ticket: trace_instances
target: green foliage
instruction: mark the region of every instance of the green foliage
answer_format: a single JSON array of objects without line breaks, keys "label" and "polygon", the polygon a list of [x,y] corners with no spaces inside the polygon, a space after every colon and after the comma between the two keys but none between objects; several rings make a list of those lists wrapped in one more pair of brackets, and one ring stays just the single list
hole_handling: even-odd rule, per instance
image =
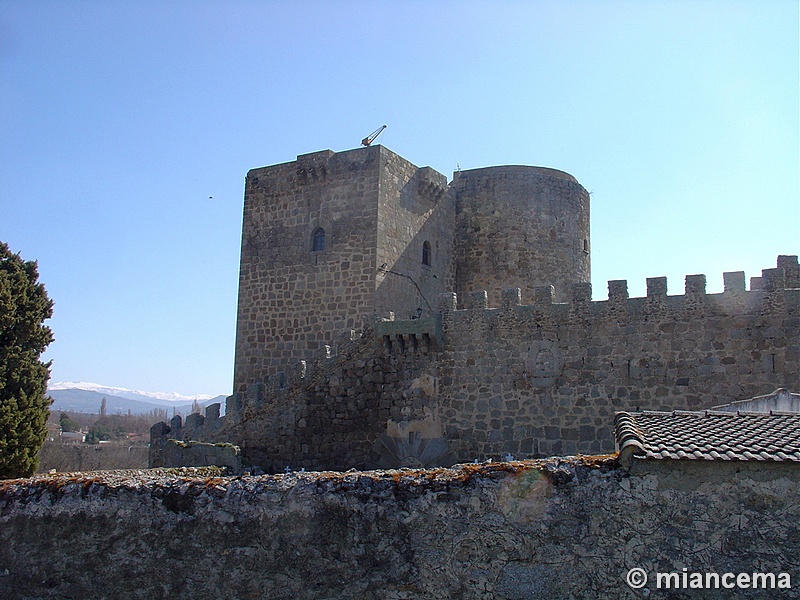
[{"label": "green foliage", "polygon": [[102,424],[96,423],[89,428],[85,441],[87,444],[96,444],[102,441],[108,441],[112,439],[112,432],[108,427]]},{"label": "green foliage", "polygon": [[65,412],[61,412],[59,419],[59,424],[63,432],[78,432],[81,428],[81,424],[77,421],[70,418],[69,414]]},{"label": "green foliage", "polygon": [[100,416],[89,429],[86,442],[95,444],[101,441],[106,441],[125,440],[131,424],[133,417],[126,415],[111,415],[109,416]]},{"label": "green foliage", "polygon": [[50,364],[41,362],[39,357],[53,338],[51,330],[42,323],[52,315],[52,301],[48,298],[43,285],[38,282],[37,264],[32,261],[24,261],[18,254],[12,254],[8,246],[0,241],[0,479],[30,476],[35,472],[38,461],[38,453],[46,437],[46,426],[51,400],[45,396]]}]

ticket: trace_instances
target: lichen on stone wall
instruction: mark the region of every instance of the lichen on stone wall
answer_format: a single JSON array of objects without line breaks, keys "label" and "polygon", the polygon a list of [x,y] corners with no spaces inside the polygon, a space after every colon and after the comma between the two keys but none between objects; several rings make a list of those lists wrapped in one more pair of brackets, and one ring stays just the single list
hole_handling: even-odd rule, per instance
[{"label": "lichen on stone wall", "polygon": [[[157,471],[122,474],[98,473],[9,481],[0,486],[0,573],[0,595],[5,598],[106,597],[200,599],[243,597],[287,599],[337,598],[394,599],[640,598],[624,583],[627,570],[639,566],[652,575],[659,571],[776,572],[800,573],[798,467],[784,464],[640,461],[629,471],[618,468],[613,457],[459,465],[449,469],[293,473],[256,477],[225,477],[205,471]],[[711,590],[709,598],[750,597]]]}]

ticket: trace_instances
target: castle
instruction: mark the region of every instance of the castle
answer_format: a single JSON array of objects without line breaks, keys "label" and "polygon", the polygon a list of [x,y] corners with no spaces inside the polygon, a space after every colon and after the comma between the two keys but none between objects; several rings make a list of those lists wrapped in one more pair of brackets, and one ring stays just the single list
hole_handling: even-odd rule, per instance
[{"label": "castle", "polygon": [[[170,439],[236,443],[247,462],[272,472],[290,468],[325,469],[444,465],[477,459],[613,452],[612,420],[615,411],[700,409],[766,394],[779,387],[800,388],[800,272],[796,256],[779,256],[777,265],[746,284],[743,272],[724,273],[724,292],[707,295],[704,275],[687,275],[684,295],[668,296],[666,278],[648,278],[646,298],[629,298],[625,281],[608,282],[608,300],[592,301],[590,278],[589,194],[571,175],[550,168],[507,166],[458,171],[451,182],[430,167],[417,167],[380,145],[337,153],[326,151],[298,156],[294,162],[250,170],[246,178],[233,394],[221,419],[219,405],[197,415],[154,426],[151,464],[185,461],[214,462],[214,456],[187,458],[191,446],[168,444]],[[164,458],[178,447],[184,454],[179,459]]]}]

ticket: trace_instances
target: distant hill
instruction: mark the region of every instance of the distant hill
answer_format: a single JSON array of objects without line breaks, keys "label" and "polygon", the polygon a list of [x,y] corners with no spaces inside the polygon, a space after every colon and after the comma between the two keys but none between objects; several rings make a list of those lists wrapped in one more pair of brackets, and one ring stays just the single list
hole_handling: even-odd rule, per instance
[{"label": "distant hill", "polygon": [[[54,384],[54,389],[48,389],[48,395],[55,400],[50,410],[55,411],[91,413],[99,413],[102,398],[106,398],[106,408],[107,414],[127,413],[136,414],[147,414],[156,409],[167,410],[170,417],[174,411],[187,416],[191,411],[193,399],[186,399],[178,400],[157,398],[155,394],[146,396],[141,393],[133,393],[126,390],[119,390],[124,393],[135,394],[139,398],[128,398],[113,394],[87,389],[66,387],[66,384]],[[198,396],[198,403],[203,407],[217,402],[221,403],[224,413],[225,395],[221,395],[214,397]],[[102,388],[111,391],[115,388]]]}]

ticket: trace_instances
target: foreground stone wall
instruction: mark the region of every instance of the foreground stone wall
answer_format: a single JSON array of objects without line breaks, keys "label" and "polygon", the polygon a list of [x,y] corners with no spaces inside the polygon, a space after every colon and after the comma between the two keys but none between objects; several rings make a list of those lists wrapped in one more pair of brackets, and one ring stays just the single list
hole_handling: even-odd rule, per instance
[{"label": "foreground stone wall", "polygon": [[[11,599],[54,598],[246,598],[283,599],[358,598],[367,599],[690,598],[793,598],[800,578],[800,468],[780,463],[636,462],[629,473],[608,459],[557,461],[469,465],[451,469],[329,473],[302,473],[257,477],[218,477],[213,471],[185,469],[64,475],[0,482],[0,597]],[[795,590],[662,590],[655,588],[655,572],[695,572],[787,572]],[[637,566],[647,571],[651,581],[636,593],[624,584],[627,571]]]}]

